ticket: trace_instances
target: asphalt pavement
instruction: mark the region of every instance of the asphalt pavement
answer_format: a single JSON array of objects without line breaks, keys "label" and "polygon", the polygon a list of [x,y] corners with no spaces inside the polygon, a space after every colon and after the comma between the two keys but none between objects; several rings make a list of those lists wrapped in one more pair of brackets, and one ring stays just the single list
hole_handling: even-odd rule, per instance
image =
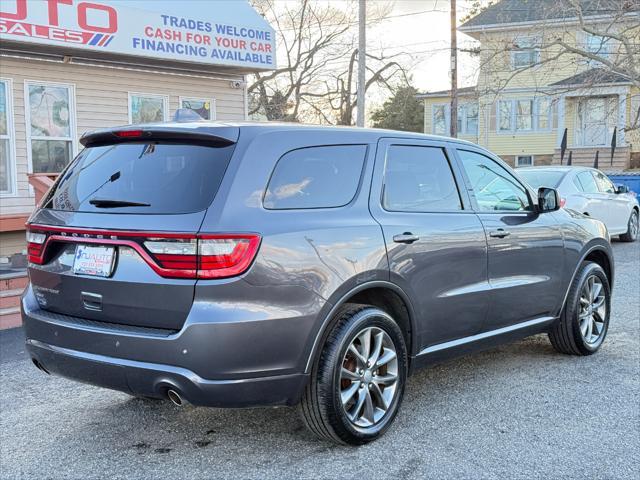
[{"label": "asphalt pavement", "polygon": [[356,479],[455,478],[586,478],[637,479],[640,471],[640,244],[614,243],[617,274],[609,334],[599,354],[582,358],[559,355],[542,335],[420,371],[409,380],[405,401],[394,425],[381,440],[359,448],[337,446],[319,441],[306,431],[294,408],[230,410],[172,406],[169,402],[140,400],[115,392],[43,374],[32,365],[24,350],[22,329],[0,332],[0,479],[149,479],[254,478],[259,479],[352,478]]}]

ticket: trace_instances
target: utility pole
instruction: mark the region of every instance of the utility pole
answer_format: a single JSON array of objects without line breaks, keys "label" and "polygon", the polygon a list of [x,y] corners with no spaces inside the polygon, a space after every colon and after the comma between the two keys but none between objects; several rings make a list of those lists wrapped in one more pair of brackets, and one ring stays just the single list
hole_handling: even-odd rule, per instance
[{"label": "utility pole", "polygon": [[361,127],[365,127],[365,95],[366,73],[366,13],[365,0],[359,0],[359,36],[358,59],[358,70],[357,93],[357,126]]},{"label": "utility pole", "polygon": [[451,7],[450,16],[451,44],[450,62],[451,78],[451,93],[450,116],[450,136],[455,138],[457,135],[458,92],[457,91],[457,32],[456,27],[457,23],[456,14],[456,0],[450,0]]}]

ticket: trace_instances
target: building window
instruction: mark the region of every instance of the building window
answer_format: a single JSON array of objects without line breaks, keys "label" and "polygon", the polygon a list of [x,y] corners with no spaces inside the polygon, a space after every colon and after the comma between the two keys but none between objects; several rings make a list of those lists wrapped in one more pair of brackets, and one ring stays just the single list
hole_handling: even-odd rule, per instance
[{"label": "building window", "polygon": [[539,131],[546,131],[551,130],[552,124],[552,106],[553,104],[551,98],[538,98],[536,104],[537,108],[536,117],[537,121],[536,128]]},{"label": "building window", "polygon": [[13,122],[13,112],[11,98],[11,83],[7,80],[0,80],[0,194],[5,195],[11,195],[15,193],[15,160],[13,131],[14,127]]},{"label": "building window", "polygon": [[448,126],[449,124],[449,110],[448,105],[443,104],[441,105],[433,105],[433,133],[437,135],[449,135],[449,130]]},{"label": "building window", "polygon": [[[584,33],[585,37],[584,44],[584,48],[586,52],[599,56],[603,57],[607,57],[611,53],[612,41],[610,38],[585,32]],[[593,60],[589,59],[587,60],[593,62]]]},{"label": "building window", "polygon": [[28,139],[32,173],[59,173],[70,162],[74,155],[75,112],[73,106],[73,88],[67,85],[35,83],[26,83]]},{"label": "building window", "polygon": [[464,129],[467,134],[472,134],[476,135],[478,132],[478,104],[476,103],[465,104],[465,118]]},{"label": "building window", "polygon": [[502,132],[508,132],[512,130],[512,114],[513,102],[510,100],[501,100],[498,104],[498,130]]},{"label": "building window", "polygon": [[533,66],[539,62],[540,49],[538,40],[534,37],[519,37],[514,42],[515,49],[512,53],[512,62],[513,68],[518,69]]},{"label": "building window", "polygon": [[215,107],[215,99],[193,98],[181,97],[180,102],[180,108],[185,109],[191,110],[199,115],[202,119],[207,120],[215,120],[216,116]]},{"label": "building window", "polygon": [[[478,129],[478,103],[463,103],[458,106],[457,125],[457,133],[460,135],[477,135]],[[433,134],[440,135],[449,135],[450,131],[450,105],[447,104],[433,105]]]},{"label": "building window", "polygon": [[552,114],[553,101],[549,98],[540,98],[536,99],[521,99],[499,100],[497,108],[497,130],[504,133],[523,132],[547,131],[551,130]]},{"label": "building window", "polygon": [[167,121],[166,115],[168,108],[168,98],[163,95],[129,93],[129,119],[130,123],[139,124],[161,122]]},{"label": "building window", "polygon": [[515,161],[515,166],[518,167],[524,167],[533,166],[534,164],[534,157],[531,155],[526,155],[522,156],[516,156]]},{"label": "building window", "polygon": [[516,100],[516,131],[531,131],[533,128],[533,100]]}]

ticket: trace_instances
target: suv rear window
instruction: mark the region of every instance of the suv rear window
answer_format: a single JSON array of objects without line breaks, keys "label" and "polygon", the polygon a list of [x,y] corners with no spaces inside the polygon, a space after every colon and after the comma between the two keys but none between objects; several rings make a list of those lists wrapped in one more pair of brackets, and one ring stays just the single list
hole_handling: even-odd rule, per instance
[{"label": "suv rear window", "polygon": [[282,156],[276,165],[265,194],[264,207],[268,209],[301,209],[338,207],[347,205],[355,196],[360,180],[367,149],[366,145],[338,145],[310,147],[291,151]]},{"label": "suv rear window", "polygon": [[220,148],[182,144],[144,143],[126,143],[120,144],[87,148],[80,153],[60,180],[44,206],[49,209],[82,212],[156,214],[178,214],[198,212],[209,207],[218,189],[233,152],[234,146]]}]

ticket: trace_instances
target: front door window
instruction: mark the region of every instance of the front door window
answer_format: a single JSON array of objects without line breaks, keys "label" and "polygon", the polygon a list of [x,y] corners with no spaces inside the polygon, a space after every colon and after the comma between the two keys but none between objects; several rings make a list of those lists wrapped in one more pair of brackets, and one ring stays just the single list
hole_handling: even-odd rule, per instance
[{"label": "front door window", "polygon": [[470,182],[480,211],[525,211],[532,210],[529,197],[524,187],[507,171],[491,159],[481,154],[464,150],[458,150],[462,163]]}]

